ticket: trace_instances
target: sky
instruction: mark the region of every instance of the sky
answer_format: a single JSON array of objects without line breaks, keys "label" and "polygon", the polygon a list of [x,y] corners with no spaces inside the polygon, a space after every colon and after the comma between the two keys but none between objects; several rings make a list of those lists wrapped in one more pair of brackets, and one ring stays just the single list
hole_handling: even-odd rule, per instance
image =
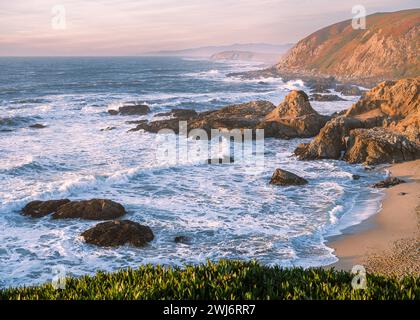
[{"label": "sky", "polygon": [[274,44],[293,43],[318,29],[333,23],[353,17],[352,7],[360,4],[365,6],[368,14],[378,12],[399,10],[419,7],[418,0],[258,0],[60,0],[0,0],[0,56],[27,56],[84,55],[89,56],[136,55],[159,50],[172,50],[212,45],[223,45],[237,43],[270,43]]}]

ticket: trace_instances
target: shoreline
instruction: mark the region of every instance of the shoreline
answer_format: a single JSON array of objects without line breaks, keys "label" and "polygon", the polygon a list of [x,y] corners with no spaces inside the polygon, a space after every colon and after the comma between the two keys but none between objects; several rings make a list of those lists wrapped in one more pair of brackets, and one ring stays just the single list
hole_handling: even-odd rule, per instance
[{"label": "shoreline", "polygon": [[325,268],[333,267],[336,269],[350,271],[354,265],[362,265],[366,267],[367,272],[372,272],[400,276],[410,274],[420,275],[420,264],[418,260],[418,245],[420,238],[420,160],[416,160],[392,165],[387,168],[392,176],[402,179],[407,182],[384,190],[385,194],[380,210],[375,214],[359,224],[343,230],[341,235],[328,237],[326,245],[333,249],[333,253],[339,260]]}]

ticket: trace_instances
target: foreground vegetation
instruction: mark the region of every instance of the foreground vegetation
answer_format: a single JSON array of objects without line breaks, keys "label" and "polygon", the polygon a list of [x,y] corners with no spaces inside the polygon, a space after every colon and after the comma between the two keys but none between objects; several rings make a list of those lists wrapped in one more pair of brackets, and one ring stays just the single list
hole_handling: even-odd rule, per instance
[{"label": "foreground vegetation", "polygon": [[50,283],[38,287],[20,288],[13,288],[0,290],[0,299],[213,299],[226,299],[230,300],[241,299],[420,299],[420,277],[391,278],[378,275],[367,275],[367,288],[363,290],[353,290],[351,284],[353,275],[347,272],[319,269],[312,269],[304,270],[300,268],[284,269],[277,267],[271,267],[263,266],[255,262],[222,261],[196,266],[187,266],[183,268],[169,268],[147,265],[135,270],[131,269],[123,270],[113,273],[98,272],[95,276],[86,276],[79,278],[67,278],[65,290],[55,289]]}]

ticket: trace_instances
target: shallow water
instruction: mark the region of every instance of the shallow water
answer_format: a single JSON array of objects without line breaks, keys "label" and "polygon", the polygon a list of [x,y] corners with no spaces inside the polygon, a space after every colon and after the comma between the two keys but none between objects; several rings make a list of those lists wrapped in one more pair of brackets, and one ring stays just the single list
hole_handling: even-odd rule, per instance
[{"label": "shallow water", "polygon": [[[142,132],[126,132],[134,126],[124,121],[150,118],[156,113],[175,108],[193,108],[199,111],[214,109],[228,104],[263,99],[278,104],[291,89],[306,89],[302,81],[283,82],[279,79],[244,81],[225,77],[226,73],[261,68],[260,64],[238,63],[219,63],[203,60],[143,57],[139,58],[0,58],[0,213],[0,286],[27,285],[50,281],[55,269],[63,268],[69,275],[79,275],[148,263],[179,265],[223,258],[256,259],[263,263],[287,266],[320,266],[336,261],[331,249],[326,246],[324,238],[366,218],[378,209],[381,193],[366,187],[383,176],[380,172],[365,171],[363,167],[338,161],[300,162],[290,155],[295,147],[306,140],[265,140],[265,165],[259,174],[241,165],[210,165],[187,161],[170,164],[156,160],[160,140],[156,135]],[[77,220],[54,221],[49,218],[33,219],[21,216],[18,212],[29,200],[64,198],[72,199],[109,198],[124,204],[128,211],[126,218],[151,226],[156,239],[146,248],[123,247],[112,249],[96,248],[86,244],[79,238],[80,233],[96,223]],[[310,180],[307,186],[281,188],[268,185],[271,174],[278,167],[294,172]],[[153,114],[143,117],[110,116],[106,111],[131,101],[146,103],[151,107]],[[349,107],[358,97],[351,97],[350,102],[314,102],[313,107],[323,114],[329,114]],[[191,236],[191,245],[175,244],[173,240],[176,235]],[[34,123],[46,124],[47,128],[38,130],[27,128]],[[352,174],[361,174],[362,179],[353,181]],[[117,127],[110,131],[100,131],[108,127]]]}]

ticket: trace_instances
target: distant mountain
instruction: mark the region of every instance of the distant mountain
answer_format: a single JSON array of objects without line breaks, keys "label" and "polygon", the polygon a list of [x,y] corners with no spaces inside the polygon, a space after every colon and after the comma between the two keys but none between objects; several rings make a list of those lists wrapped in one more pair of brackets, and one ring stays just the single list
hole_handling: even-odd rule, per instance
[{"label": "distant mountain", "polygon": [[280,57],[282,53],[265,53],[245,51],[224,51],[217,53],[213,54],[210,58],[213,60],[218,60],[249,61],[264,62],[270,64],[275,63]]},{"label": "distant mountain", "polygon": [[384,80],[416,76],[420,75],[420,8],[389,13],[378,13],[367,16],[366,30],[356,30],[352,28],[351,20],[340,22],[319,30],[300,41],[286,54],[276,66],[279,73],[283,72],[304,74],[333,76],[340,80],[347,81],[355,80],[359,82],[378,82]]},{"label": "distant mountain", "polygon": [[166,51],[148,52],[147,54],[153,55],[166,56],[176,56],[199,57],[204,57],[208,58],[217,53],[228,51],[242,51],[255,52],[269,54],[276,54],[280,55],[284,53],[294,45],[292,44],[283,44],[279,45],[271,44],[259,43],[254,44],[237,44],[218,46],[210,46],[170,51]]}]

